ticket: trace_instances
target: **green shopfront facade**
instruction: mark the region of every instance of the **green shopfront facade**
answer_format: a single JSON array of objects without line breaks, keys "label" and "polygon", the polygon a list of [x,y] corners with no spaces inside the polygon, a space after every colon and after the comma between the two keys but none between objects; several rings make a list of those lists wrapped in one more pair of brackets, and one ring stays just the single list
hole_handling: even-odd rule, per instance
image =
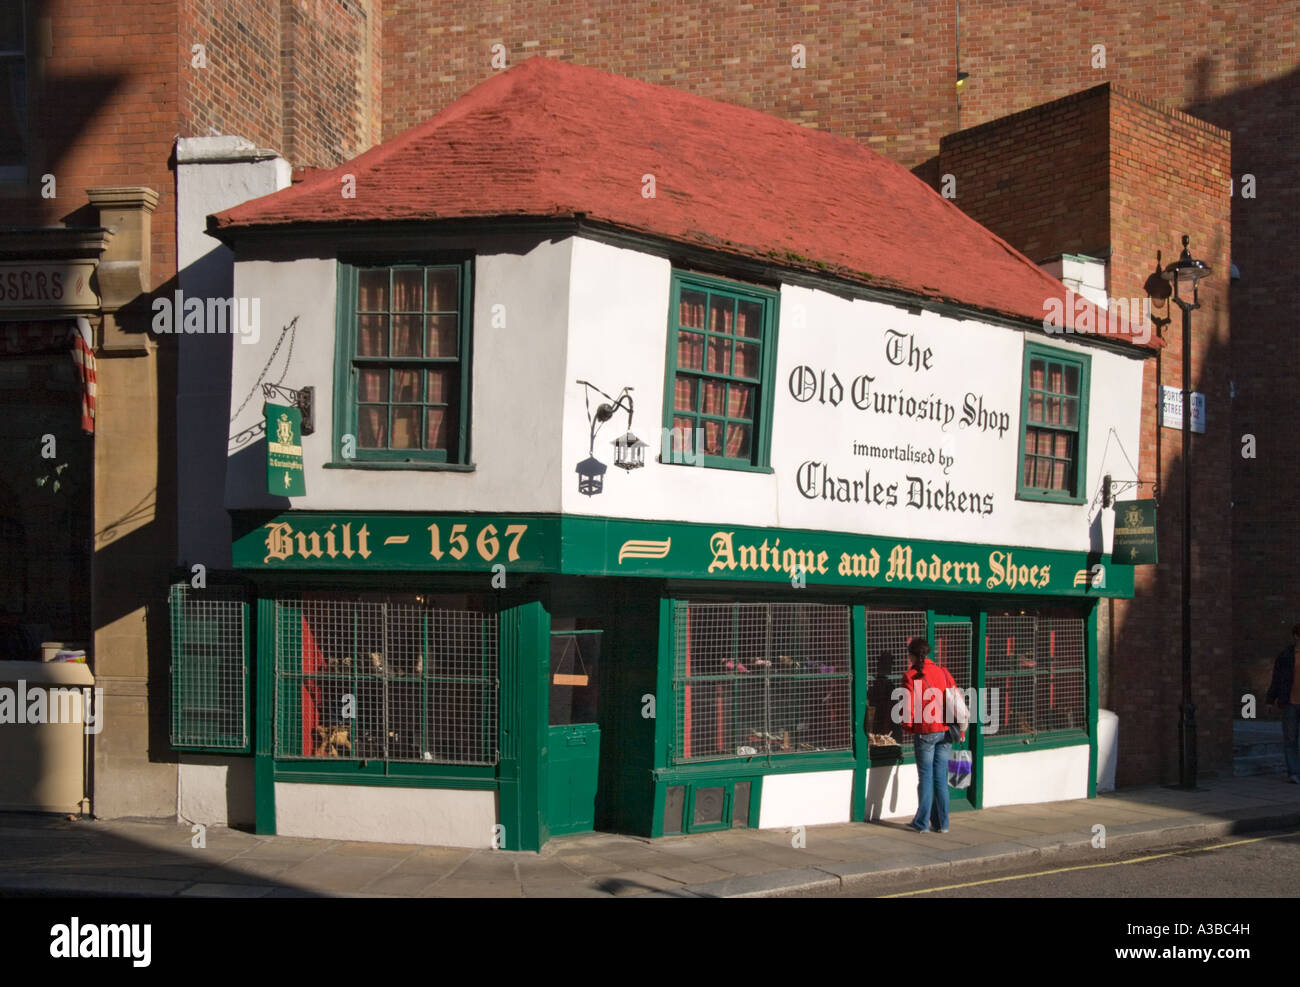
[{"label": "green shopfront facade", "polygon": [[[910,815],[915,807],[915,773],[908,743],[892,720],[890,694],[902,676],[907,639],[923,635],[963,688],[974,689],[973,784],[953,793],[955,809],[1095,794],[1097,699],[1096,600],[1132,594],[1132,571],[1090,553],[725,525],[542,514],[235,513],[234,585],[216,594],[179,585],[174,592],[173,741],[183,749],[252,759],[257,831],[538,850],[552,836],[597,828],[653,836],[744,826],[765,828]],[[235,643],[244,641],[242,687]]]}]

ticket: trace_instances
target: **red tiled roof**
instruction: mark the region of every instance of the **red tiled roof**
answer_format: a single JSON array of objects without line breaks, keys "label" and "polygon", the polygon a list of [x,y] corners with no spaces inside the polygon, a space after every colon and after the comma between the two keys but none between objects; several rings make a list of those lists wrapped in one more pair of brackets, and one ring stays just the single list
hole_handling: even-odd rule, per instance
[{"label": "red tiled roof", "polygon": [[[289,188],[219,213],[209,220],[213,232],[290,224],[323,224],[488,217],[572,217],[576,215],[670,241],[701,246],[855,282],[1041,322],[1049,297],[1065,298],[1064,286],[898,164],[850,139],[798,126],[770,115],[565,62],[535,57],[476,86],[436,116],[337,168],[311,173]],[[355,175],[355,198],[341,195],[345,174]],[[643,176],[654,175],[655,197],[643,197]]]}]

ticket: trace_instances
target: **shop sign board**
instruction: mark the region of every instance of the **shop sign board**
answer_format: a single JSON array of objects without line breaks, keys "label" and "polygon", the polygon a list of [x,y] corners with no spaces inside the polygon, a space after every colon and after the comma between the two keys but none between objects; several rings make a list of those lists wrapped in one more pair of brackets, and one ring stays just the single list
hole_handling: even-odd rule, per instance
[{"label": "shop sign board", "polygon": [[[1161,426],[1181,430],[1183,426],[1182,392],[1179,388],[1162,385]],[[1204,393],[1192,391],[1191,395],[1192,415],[1192,432],[1197,433],[1206,433],[1206,406]]]},{"label": "shop sign board", "polygon": [[1116,518],[1112,551],[1112,557],[1115,564],[1129,566],[1143,564],[1154,564],[1158,561],[1157,556],[1156,500],[1151,499],[1128,501],[1115,501]]},{"label": "shop sign board", "polygon": [[291,512],[268,518],[240,515],[233,555],[235,568],[260,570],[425,571],[534,572],[711,580],[780,582],[795,586],[828,585],[913,590],[1068,596],[1132,596],[1132,568],[1111,568],[1109,556],[1047,549],[954,543],[832,532],[551,515],[330,514],[315,512]]},{"label": "shop sign board", "polygon": [[267,493],[286,497],[303,496],[306,494],[301,431],[301,413],[298,408],[268,403],[265,407],[265,417],[267,460]]},{"label": "shop sign board", "polygon": [[0,262],[0,310],[41,310],[77,312],[92,311],[98,308],[99,302],[90,284],[95,268],[95,261],[87,259],[31,262]]}]

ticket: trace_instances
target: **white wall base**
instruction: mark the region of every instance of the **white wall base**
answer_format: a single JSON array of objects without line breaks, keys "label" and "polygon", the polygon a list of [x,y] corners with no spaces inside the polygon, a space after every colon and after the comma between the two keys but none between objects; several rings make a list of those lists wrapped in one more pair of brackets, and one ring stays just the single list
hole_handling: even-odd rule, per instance
[{"label": "white wall base", "polygon": [[847,822],[850,818],[853,770],[770,775],[763,777],[758,827],[762,829]]},{"label": "white wall base", "polygon": [[868,769],[866,787],[866,819],[870,821],[900,817],[914,817],[918,806],[917,788],[918,780],[915,764],[876,767]]},{"label": "white wall base", "polygon": [[498,821],[495,791],[360,786],[279,782],[275,784],[277,835],[325,839],[480,848],[490,848],[493,843],[493,829]]},{"label": "white wall base", "polygon": [[253,758],[220,759],[198,755],[184,755],[178,767],[177,790],[177,814],[180,819],[206,825],[252,825],[255,821]]},{"label": "white wall base", "polygon": [[1088,798],[1089,746],[1079,746],[984,757],[983,803],[985,808],[1003,805],[1028,804]]}]

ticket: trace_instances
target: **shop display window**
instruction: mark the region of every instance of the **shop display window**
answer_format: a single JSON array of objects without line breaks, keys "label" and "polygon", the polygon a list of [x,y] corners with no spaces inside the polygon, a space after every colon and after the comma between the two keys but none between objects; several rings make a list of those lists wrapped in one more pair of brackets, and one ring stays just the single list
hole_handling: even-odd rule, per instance
[{"label": "shop display window", "polygon": [[866,614],[867,715],[868,740],[873,761],[904,756],[911,750],[910,738],[904,736],[902,726],[892,714],[896,706],[895,690],[901,688],[904,675],[909,667],[908,644],[914,637],[927,638],[928,619],[926,610],[893,610],[869,608]]},{"label": "shop display window", "polygon": [[990,691],[997,688],[999,730],[995,736],[1029,741],[1044,733],[1088,729],[1086,695],[1086,620],[1069,612],[1008,610],[990,613],[987,618],[985,648],[985,685]]},{"label": "shop display window", "polygon": [[493,766],[498,758],[497,615],[466,597],[442,599],[429,596],[360,594],[353,597],[322,593],[275,600],[275,753],[278,758],[331,759]]},{"label": "shop display window", "polygon": [[675,651],[676,736],[673,756],[676,763],[852,750],[852,716],[850,608],[819,604],[713,603],[684,602],[677,605]]}]

